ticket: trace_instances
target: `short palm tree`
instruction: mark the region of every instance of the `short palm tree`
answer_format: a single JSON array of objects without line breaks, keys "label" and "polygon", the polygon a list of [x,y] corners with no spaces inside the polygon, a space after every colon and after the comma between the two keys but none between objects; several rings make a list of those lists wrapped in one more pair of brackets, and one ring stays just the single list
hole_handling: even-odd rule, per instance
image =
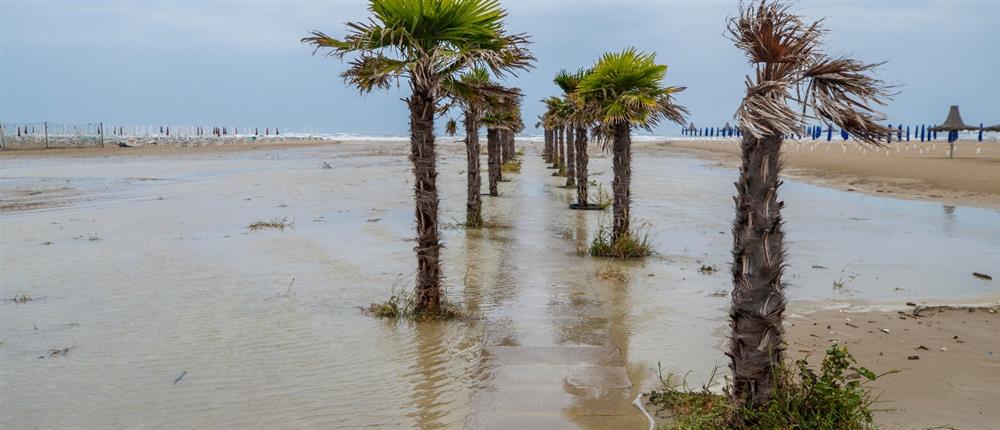
[{"label": "short palm tree", "polygon": [[559,72],[554,80],[564,92],[568,103],[572,107],[568,119],[570,134],[574,138],[570,141],[574,147],[572,151],[568,151],[568,157],[571,157],[568,169],[571,175],[567,179],[567,186],[576,186],[577,192],[577,207],[585,209],[588,205],[588,167],[589,159],[587,151],[587,128],[592,122],[593,111],[579,102],[576,91],[580,83],[591,71],[586,69],[582,69],[576,72],[571,73],[564,70]]},{"label": "short palm tree", "polygon": [[348,22],[348,34],[342,39],[336,39],[316,30],[301,41],[338,58],[356,55],[342,75],[347,82],[364,93],[379,89],[390,89],[392,84],[404,79],[408,82],[412,94],[405,100],[410,110],[411,160],[413,165],[417,237],[416,251],[418,267],[415,286],[414,311],[420,313],[433,313],[440,310],[441,298],[440,244],[439,239],[434,124],[439,100],[443,97],[442,82],[469,66],[485,67],[498,76],[528,68],[533,59],[525,47],[527,40],[523,35],[509,34],[504,27],[505,12],[496,0],[370,0],[369,7],[372,17],[366,22]]},{"label": "short palm tree", "polygon": [[[442,86],[454,105],[459,106],[462,112],[467,154],[467,202],[466,225],[470,227],[479,227],[483,225],[481,198],[480,154],[479,131],[484,111],[490,106],[490,100],[500,97],[513,97],[517,93],[492,81],[487,70],[480,68],[474,68],[462,74],[456,78],[446,80]],[[457,133],[457,125],[451,120],[446,131],[452,136]]]},{"label": "short palm tree", "polygon": [[507,90],[512,96],[493,97],[489,98],[488,107],[482,118],[482,123],[487,127],[487,146],[488,162],[489,192],[490,196],[499,196],[498,184],[502,177],[501,171],[503,146],[507,135],[519,127],[523,128],[520,115],[520,89],[512,88]]},{"label": "short palm tree", "polygon": [[549,116],[551,126],[553,127],[553,168],[558,170],[557,174],[561,175],[565,172],[566,162],[565,138],[566,134],[565,131],[569,115],[570,109],[571,108],[564,98],[552,96],[542,100],[546,105]]},{"label": "short palm tree", "polygon": [[667,66],[655,63],[655,54],[642,53],[633,48],[628,48],[620,52],[604,54],[587,75],[579,83],[575,95],[581,105],[592,107],[596,121],[596,137],[606,147],[611,142],[613,157],[613,222],[610,239],[612,243],[617,243],[630,233],[631,129],[636,128],[650,130],[665,119],[683,124],[686,109],[674,103],[672,95],[685,88],[665,86],[663,82],[666,76]]},{"label": "short palm tree", "polygon": [[756,73],[746,78],[746,95],[735,116],[742,133],[742,164],[736,186],[732,275],[731,338],[729,354],[733,376],[732,396],[736,403],[752,407],[768,402],[776,382],[774,371],[783,354],[782,314],[785,306],[781,276],[785,266],[781,212],[783,204],[778,197],[782,137],[801,133],[811,119],[837,125],[862,141],[877,145],[888,130],[877,123],[883,118],[872,106],[882,104],[890,95],[884,84],[868,75],[878,64],[866,64],[847,58],[831,58],[821,51],[821,37],[824,33],[819,22],[807,23],[789,11],[786,2],[765,0],[749,4],[728,22],[728,33],[738,48],[744,50]]},{"label": "short palm tree", "polygon": [[576,183],[576,148],[575,144],[576,130],[575,123],[573,120],[576,114],[576,106],[570,96],[577,88],[580,78],[577,74],[569,72],[565,70],[561,70],[555,77],[553,81],[563,90],[566,101],[564,115],[565,113],[566,153],[566,187],[574,187]]}]

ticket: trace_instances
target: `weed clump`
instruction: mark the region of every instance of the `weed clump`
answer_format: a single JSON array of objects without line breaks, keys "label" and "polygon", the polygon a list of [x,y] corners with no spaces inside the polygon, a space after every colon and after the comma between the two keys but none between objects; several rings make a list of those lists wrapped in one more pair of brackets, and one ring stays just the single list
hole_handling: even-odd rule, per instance
[{"label": "weed clump", "polygon": [[621,236],[616,241],[612,240],[612,230],[603,225],[600,226],[590,246],[589,253],[591,256],[624,259],[642,258],[652,254],[652,247],[649,236],[649,226],[644,224],[632,229]]},{"label": "weed clump", "polygon": [[16,295],[11,299],[14,303],[18,304],[22,304],[27,303],[33,300],[33,298],[29,295],[25,293],[21,293],[17,295]]},{"label": "weed clump", "polygon": [[612,194],[607,191],[604,187],[598,184],[595,196],[595,201],[594,205],[601,209],[606,209],[612,206],[613,202],[613,198]]},{"label": "weed clump", "polygon": [[252,232],[270,229],[274,229],[282,231],[286,228],[290,228],[294,226],[294,223],[288,222],[286,217],[279,220],[277,218],[270,221],[259,221],[251,224],[246,227]]},{"label": "weed clump", "polygon": [[415,307],[415,299],[412,293],[394,287],[389,298],[384,301],[371,304],[365,311],[373,317],[396,320],[403,319],[416,321],[435,320],[448,320],[457,318],[463,315],[459,308],[442,298],[440,309],[435,312],[416,312]]},{"label": "weed clump", "polygon": [[760,430],[767,429],[790,429],[795,428],[832,430],[836,429],[859,430],[876,428],[872,407],[877,398],[864,384],[882,377],[859,365],[846,349],[835,345],[828,348],[818,371],[810,368],[805,359],[796,361],[793,367],[779,365],[775,370],[777,382],[770,401],[759,407],[733,406],[726,396],[710,392],[705,385],[700,392],[690,391],[685,382],[680,385],[672,383],[670,376],[665,380],[661,377],[662,389],[648,393],[648,400],[662,412],[668,412],[671,418],[670,422],[660,426],[659,430],[716,429]]},{"label": "weed clump", "polygon": [[521,160],[517,159],[512,159],[503,163],[501,167],[501,172],[506,173],[519,173],[521,170],[522,164]]}]

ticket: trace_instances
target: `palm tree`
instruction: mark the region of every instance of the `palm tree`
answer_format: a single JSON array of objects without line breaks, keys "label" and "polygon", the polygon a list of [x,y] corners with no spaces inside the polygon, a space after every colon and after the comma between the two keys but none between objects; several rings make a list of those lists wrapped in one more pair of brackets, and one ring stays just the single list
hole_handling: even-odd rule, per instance
[{"label": "palm tree", "polygon": [[[484,110],[489,107],[490,99],[498,97],[510,97],[516,94],[492,81],[487,70],[480,68],[475,68],[462,74],[458,77],[446,80],[442,85],[443,89],[454,103],[460,107],[462,111],[467,157],[467,204],[466,225],[470,227],[479,227],[483,225],[481,199],[480,156],[479,131]],[[457,124],[452,120],[448,122],[447,130],[448,134],[454,136],[457,132]]]},{"label": "palm tree", "polygon": [[553,141],[554,145],[553,168],[558,169],[557,175],[562,175],[565,173],[566,163],[565,139],[567,122],[571,107],[563,98],[552,96],[543,100],[547,107],[551,124],[553,128]]},{"label": "palm tree", "polygon": [[593,67],[590,73],[579,82],[576,94],[581,104],[593,107],[597,119],[596,136],[605,147],[611,142],[613,155],[613,219],[611,242],[616,243],[630,232],[631,130],[636,127],[649,130],[665,119],[682,124],[687,110],[673,102],[672,94],[682,91],[684,87],[668,87],[663,85],[668,66],[656,64],[654,54],[645,54],[633,48],[628,48],[620,52],[605,54]]},{"label": "palm tree", "polygon": [[590,70],[582,69],[572,74],[564,70],[559,73],[554,80],[564,92],[568,103],[573,107],[569,116],[570,132],[575,137],[572,141],[575,146],[569,155],[576,158],[571,160],[569,170],[576,178],[568,177],[566,186],[572,186],[575,181],[577,192],[577,207],[586,208],[588,204],[588,168],[589,158],[587,152],[587,127],[592,121],[593,111],[580,103],[577,96],[576,91],[581,80],[589,74]]},{"label": "palm tree", "polygon": [[506,134],[516,129],[523,128],[520,115],[520,90],[516,88],[506,89],[512,96],[492,97],[489,100],[488,108],[482,119],[482,123],[487,127],[487,142],[489,185],[489,196],[499,196],[498,184],[502,177],[501,169],[502,161],[503,142]]},{"label": "palm tree", "polygon": [[566,187],[574,187],[576,183],[576,143],[575,145],[576,130],[574,118],[576,114],[576,107],[570,96],[577,88],[580,78],[579,74],[567,72],[566,70],[561,70],[555,77],[553,81],[563,90],[566,100],[566,108],[565,112],[566,120],[566,158],[567,174]]},{"label": "palm tree", "polygon": [[301,41],[338,58],[356,55],[342,75],[346,82],[365,93],[378,89],[387,89],[404,78],[408,83],[412,94],[405,100],[410,110],[411,158],[413,166],[417,237],[416,253],[418,266],[413,310],[419,313],[439,312],[441,303],[438,213],[434,128],[434,119],[442,93],[441,83],[454,74],[471,66],[485,67],[498,76],[528,68],[533,59],[525,47],[527,41],[526,36],[506,33],[503,22],[507,15],[496,0],[371,0],[368,7],[373,16],[366,22],[348,22],[348,34],[342,39],[336,39],[316,30]]},{"label": "palm tree", "polygon": [[778,196],[782,136],[802,133],[804,127],[811,119],[837,125],[863,141],[877,145],[888,129],[878,124],[882,117],[872,106],[882,104],[890,96],[886,85],[868,75],[879,64],[865,64],[849,58],[832,58],[821,52],[823,31],[819,22],[807,23],[789,11],[786,2],[762,0],[741,8],[740,15],[729,20],[727,32],[737,47],[744,50],[756,73],[746,78],[746,95],[735,116],[742,133],[742,161],[735,200],[735,210],[732,275],[731,338],[729,355],[733,377],[732,397],[737,404],[757,407],[769,400],[775,384],[774,371],[783,354],[782,314],[785,306],[781,276],[785,266],[781,212],[783,205]]}]

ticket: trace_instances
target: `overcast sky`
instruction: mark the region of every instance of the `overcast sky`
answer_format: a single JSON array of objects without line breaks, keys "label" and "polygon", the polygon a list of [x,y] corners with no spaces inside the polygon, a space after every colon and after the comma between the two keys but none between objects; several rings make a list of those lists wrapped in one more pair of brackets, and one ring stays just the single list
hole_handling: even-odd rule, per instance
[{"label": "overcast sky", "polygon": [[[346,22],[365,19],[367,1],[212,1],[118,2],[1,0],[0,5],[0,120],[7,122],[47,121],[131,124],[202,124],[272,126],[333,132],[405,135],[408,120],[400,91],[362,96],[344,85],[338,75],[344,65],[333,59],[315,55],[298,40],[313,28],[342,37]],[[508,29],[529,34],[538,67],[508,82],[526,92],[526,120],[531,126],[541,110],[539,99],[559,92],[550,79],[561,68],[575,69],[590,65],[603,52],[630,46],[657,53],[659,62],[669,65],[667,84],[689,87],[677,100],[691,110],[691,119],[700,125],[720,124],[730,119],[742,96],[744,75],[750,70],[743,55],[723,35],[726,18],[738,10],[735,1],[509,1],[501,2],[509,10]],[[1000,124],[1000,0],[964,1],[802,1],[793,6],[808,18],[826,17],[829,53],[848,54],[867,61],[889,61],[879,72],[879,78],[901,86],[899,95],[887,109],[891,122],[941,122],[950,104],[960,104],[966,123]],[[668,126],[659,133],[674,133],[677,126]]]}]

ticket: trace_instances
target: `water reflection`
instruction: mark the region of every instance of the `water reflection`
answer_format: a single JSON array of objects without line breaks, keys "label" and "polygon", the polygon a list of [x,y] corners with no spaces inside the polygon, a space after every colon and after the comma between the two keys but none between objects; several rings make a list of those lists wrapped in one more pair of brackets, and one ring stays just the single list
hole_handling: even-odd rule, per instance
[{"label": "water reflection", "polygon": [[946,205],[942,205],[944,216],[943,232],[950,237],[954,237],[954,228],[956,220],[955,217],[955,206]]}]

